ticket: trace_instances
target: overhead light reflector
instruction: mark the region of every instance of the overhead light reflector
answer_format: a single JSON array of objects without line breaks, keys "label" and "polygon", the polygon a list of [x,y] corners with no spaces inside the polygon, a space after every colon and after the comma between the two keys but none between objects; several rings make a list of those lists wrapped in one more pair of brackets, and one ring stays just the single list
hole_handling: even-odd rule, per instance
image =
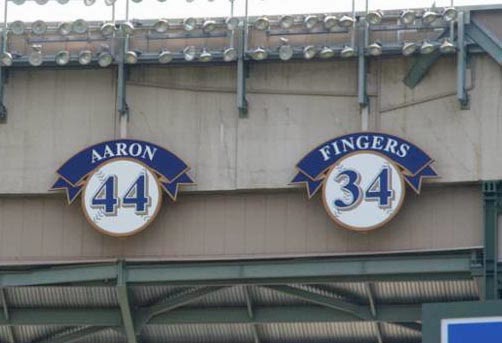
[{"label": "overhead light reflector", "polygon": [[167,19],[159,19],[153,26],[154,31],[158,32],[159,33],[164,33],[168,31],[169,27],[169,23]]},{"label": "overhead light reflector", "polygon": [[457,17],[458,14],[456,9],[452,7],[447,7],[449,8],[445,8],[442,12],[442,16],[444,21],[449,22],[454,21]]},{"label": "overhead light reflector", "polygon": [[5,52],[1,54],[1,56],[0,61],[2,66],[12,66],[13,62],[13,58],[12,54],[8,52]]},{"label": "overhead light reflector", "polygon": [[356,55],[356,53],[355,49],[350,46],[345,46],[340,53],[341,57],[345,58],[352,57]]},{"label": "overhead light reflector", "polygon": [[260,17],[255,21],[254,26],[257,30],[263,31],[268,29],[270,24],[268,18],[266,17]]},{"label": "overhead light reflector", "polygon": [[120,27],[122,31],[125,35],[132,35],[134,32],[134,25],[130,21],[126,21],[120,25]]},{"label": "overhead light reflector", "polygon": [[78,34],[83,34],[87,32],[88,30],[88,24],[85,20],[81,19],[77,19],[77,20],[73,22],[72,28],[73,32],[77,33]]},{"label": "overhead light reflector", "polygon": [[305,59],[309,60],[315,57],[317,51],[314,45],[307,45],[309,46],[305,46],[303,50],[303,55]]},{"label": "overhead light reflector", "polygon": [[70,34],[72,30],[72,23],[68,22],[63,22],[58,25],[58,31],[60,35],[65,36]]},{"label": "overhead light reflector", "polygon": [[214,31],[216,27],[216,22],[213,20],[207,20],[203,22],[202,28],[205,33],[208,33]]},{"label": "overhead light reflector", "polygon": [[47,25],[44,21],[40,20],[38,20],[34,22],[31,27],[32,32],[36,35],[42,35],[46,33],[47,29]]},{"label": "overhead light reflector", "polygon": [[104,50],[98,54],[98,64],[99,66],[104,68],[109,66],[111,65],[113,61],[113,57],[108,49],[106,49]]},{"label": "overhead light reflector", "polygon": [[223,59],[225,62],[229,62],[233,61],[237,59],[237,51],[235,48],[231,47],[226,49],[225,49],[223,53]]},{"label": "overhead light reflector", "polygon": [[47,3],[49,1],[47,0],[35,0],[36,3],[40,5],[43,5]]},{"label": "overhead light reflector", "polygon": [[368,51],[371,56],[378,56],[382,54],[382,47],[381,43],[377,42],[374,42],[368,46]]},{"label": "overhead light reflector", "polygon": [[40,66],[43,62],[43,58],[41,48],[43,47],[40,45],[34,45],[30,48],[32,48],[32,52],[30,54],[28,58],[29,63],[33,66]]},{"label": "overhead light reflector", "polygon": [[88,65],[92,60],[92,52],[89,50],[84,50],[79,53],[78,60],[81,65]]},{"label": "overhead light reflector", "polygon": [[439,48],[441,53],[451,53],[456,51],[456,47],[455,44],[448,39],[445,39],[442,43]]},{"label": "overhead light reflector", "polygon": [[186,46],[183,51],[184,57],[186,61],[192,61],[195,59],[196,55],[196,50],[195,46]]},{"label": "overhead light reflector", "polygon": [[100,30],[100,31],[102,35],[107,37],[113,35],[116,29],[116,26],[112,23],[105,23],[101,25]]},{"label": "overhead light reflector", "polygon": [[402,24],[409,25],[413,24],[416,18],[416,14],[415,11],[409,10],[403,10],[400,15],[400,21]]},{"label": "overhead light reflector", "polygon": [[125,63],[130,64],[136,64],[138,60],[138,54],[134,51],[127,51],[124,57]]},{"label": "overhead light reflector", "polygon": [[173,60],[173,56],[171,52],[167,50],[164,50],[160,52],[159,57],[159,63],[164,64],[166,64],[172,61]]},{"label": "overhead light reflector", "polygon": [[411,55],[416,52],[417,48],[417,45],[413,42],[404,42],[402,49],[402,53],[404,56],[408,56]]},{"label": "overhead light reflector", "polygon": [[310,16],[306,16],[304,20],[304,24],[307,29],[312,29],[316,26],[319,21],[319,19],[317,16],[313,15],[308,15]]},{"label": "overhead light reflector", "polygon": [[380,23],[381,22],[384,15],[382,11],[380,10],[375,10],[377,11],[372,11],[367,14],[366,17],[367,22],[371,25],[376,25]]},{"label": "overhead light reflector", "polygon": [[70,59],[70,52],[65,50],[58,52],[55,57],[55,61],[57,65],[65,65],[69,63]]},{"label": "overhead light reflector", "polygon": [[196,23],[197,25],[196,19],[192,17],[188,17],[190,18],[185,18],[183,21],[183,26],[185,31],[193,31],[196,27]]},{"label": "overhead light reflector", "polygon": [[422,22],[425,24],[431,24],[438,18],[438,14],[437,13],[433,11],[428,10],[426,11],[425,11],[422,17]]},{"label": "overhead light reflector", "polygon": [[258,47],[252,51],[251,54],[250,54],[253,59],[259,61],[266,59],[268,56],[268,52],[262,47]]},{"label": "overhead light reflector", "polygon": [[327,46],[324,46],[319,53],[319,56],[324,59],[330,58],[334,57],[335,53],[334,50]]},{"label": "overhead light reflector", "polygon": [[339,25],[342,27],[349,27],[353,25],[355,21],[355,19],[349,16],[345,15],[343,15],[339,20]]},{"label": "overhead light reflector", "polygon": [[425,40],[420,47],[420,53],[423,54],[429,54],[431,53],[435,50],[436,46],[430,42],[426,40]]},{"label": "overhead light reflector", "polygon": [[22,21],[18,20],[16,20],[9,25],[9,27],[12,33],[16,35],[21,35],[24,33],[25,29],[25,25]]},{"label": "overhead light reflector", "polygon": [[325,29],[329,29],[328,30],[333,28],[337,25],[339,21],[337,17],[333,15],[328,15],[324,17],[323,22]]},{"label": "overhead light reflector", "polygon": [[234,30],[238,28],[239,24],[239,19],[235,17],[228,17],[227,19],[226,17],[225,24],[227,25],[227,29],[230,30]]},{"label": "overhead light reflector", "polygon": [[204,48],[199,57],[199,60],[202,62],[208,62],[212,60],[212,54]]},{"label": "overhead light reflector", "polygon": [[288,29],[292,27],[294,24],[294,17],[290,15],[285,15],[280,18],[279,23],[280,27],[284,29]]}]

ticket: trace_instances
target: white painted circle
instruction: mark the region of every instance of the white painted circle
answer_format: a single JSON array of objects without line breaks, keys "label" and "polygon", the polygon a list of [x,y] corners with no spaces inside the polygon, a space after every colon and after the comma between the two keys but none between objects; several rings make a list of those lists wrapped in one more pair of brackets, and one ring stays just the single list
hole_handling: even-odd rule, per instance
[{"label": "white painted circle", "polygon": [[[328,172],[323,189],[323,199],[326,210],[335,222],[346,228],[361,232],[368,231],[382,226],[394,217],[399,211],[404,199],[405,192],[404,181],[400,171],[396,165],[385,156],[371,152],[358,152],[347,156],[339,160]],[[388,187],[379,187],[382,183]],[[352,195],[358,194],[357,198]]]},{"label": "white painted circle", "polygon": [[[146,166],[136,161],[128,159],[113,159],[94,170],[86,182],[82,198],[82,207],[87,220],[97,229],[106,234],[114,236],[127,236],[138,232],[150,224],[154,219],[160,208],[162,200],[160,188],[156,177]],[[113,198],[117,201],[107,202],[116,204],[112,208],[100,203],[106,199],[107,185],[113,184]],[[130,203],[142,198],[145,205]],[[138,187],[142,188],[144,192],[139,191]]]}]

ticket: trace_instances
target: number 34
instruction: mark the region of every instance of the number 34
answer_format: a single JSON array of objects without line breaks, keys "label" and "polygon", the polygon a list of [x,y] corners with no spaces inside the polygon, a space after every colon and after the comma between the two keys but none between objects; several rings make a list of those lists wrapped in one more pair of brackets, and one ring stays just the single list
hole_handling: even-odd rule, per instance
[{"label": "number 34", "polygon": [[346,199],[334,199],[334,206],[339,210],[349,210],[359,205],[360,201],[377,201],[379,207],[383,209],[391,207],[391,204],[394,197],[394,192],[391,188],[391,171],[385,166],[374,179],[363,193],[360,185],[361,181],[361,175],[354,170],[348,169],[341,172],[335,176],[335,182],[342,184],[341,188],[344,193],[350,196],[350,201],[347,202]]}]

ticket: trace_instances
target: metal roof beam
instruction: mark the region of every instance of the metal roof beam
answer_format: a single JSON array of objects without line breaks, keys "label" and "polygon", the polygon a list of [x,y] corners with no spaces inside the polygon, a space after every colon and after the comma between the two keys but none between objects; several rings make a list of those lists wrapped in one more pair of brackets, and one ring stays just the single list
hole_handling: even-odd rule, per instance
[{"label": "metal roof beam", "polygon": [[299,298],[306,301],[337,310],[348,313],[360,319],[367,320],[371,318],[369,311],[363,306],[358,305],[348,302],[344,301],[334,298],[328,297],[301,289],[289,286],[281,286],[262,286],[270,289],[295,297]]},{"label": "metal roof beam", "polygon": [[135,327],[134,326],[133,316],[132,316],[127,284],[126,281],[124,266],[123,262],[121,261],[118,268],[118,274],[116,292],[120,307],[124,331],[126,335],[128,343],[137,343]]},{"label": "metal roof beam", "polygon": [[[175,324],[218,324],[233,323],[254,324],[320,322],[338,322],[359,321],[351,314],[320,306],[253,306],[253,319],[249,318],[247,307],[181,308],[155,316],[147,323],[156,325]],[[117,308],[88,308],[78,309],[56,308],[51,309],[29,308],[10,308],[10,320],[6,319],[4,315],[0,313],[0,326],[47,325],[76,326],[90,326],[119,328],[123,326],[121,314],[121,310]],[[421,319],[421,304],[414,305],[381,305],[375,320],[388,322],[403,323],[417,322]]]},{"label": "metal roof beam", "polygon": [[502,42],[493,34],[476,21],[474,18],[471,18],[471,24],[465,26],[465,34],[469,37],[485,51],[500,65],[502,64]]},{"label": "metal roof beam", "polygon": [[[7,302],[4,288],[0,288],[0,296],[1,298],[4,315],[7,320],[10,320],[9,308]],[[14,333],[13,328],[9,326],[7,332],[9,340],[10,343],[16,343],[16,339]]]},{"label": "metal roof beam", "polygon": [[49,337],[44,339],[35,341],[35,343],[75,343],[82,340],[88,336],[99,332],[108,329],[105,327],[87,327],[76,331],[74,330],[65,330]]},{"label": "metal roof beam", "polygon": [[[253,306],[251,299],[251,297],[249,291],[249,286],[244,286],[244,291],[248,313],[249,318],[252,320],[254,319],[254,315]],[[260,343],[261,339],[260,341],[257,325],[256,324],[252,324],[251,326],[253,334],[254,342],[255,343]]]}]

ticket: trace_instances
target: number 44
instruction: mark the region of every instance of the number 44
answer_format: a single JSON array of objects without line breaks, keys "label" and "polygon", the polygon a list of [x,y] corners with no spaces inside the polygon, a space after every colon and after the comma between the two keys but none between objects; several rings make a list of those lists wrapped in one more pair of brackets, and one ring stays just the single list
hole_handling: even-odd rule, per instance
[{"label": "number 44", "polygon": [[[110,175],[99,187],[91,200],[91,206],[94,208],[100,208],[104,210],[105,215],[116,215],[117,208],[120,207],[120,200],[117,196],[117,175]],[[129,187],[122,198],[123,207],[135,207],[135,212],[139,214],[145,214],[150,203],[150,199],[147,193],[147,180],[145,174],[141,174]]]}]

